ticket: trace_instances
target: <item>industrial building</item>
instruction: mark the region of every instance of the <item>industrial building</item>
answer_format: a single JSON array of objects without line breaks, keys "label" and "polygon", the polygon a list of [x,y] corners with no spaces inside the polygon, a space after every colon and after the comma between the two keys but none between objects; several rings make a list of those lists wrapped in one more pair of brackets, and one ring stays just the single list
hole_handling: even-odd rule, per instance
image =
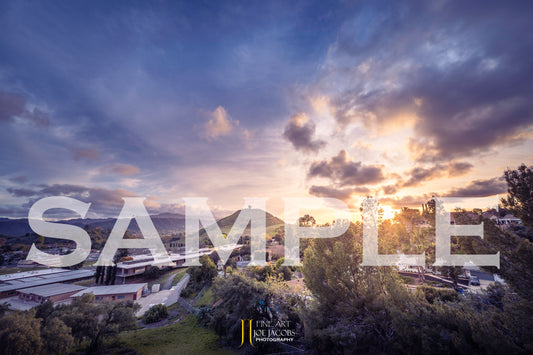
[{"label": "industrial building", "polygon": [[67,300],[70,300],[70,296],[77,293],[86,288],[86,287],[78,285],[72,284],[67,284],[56,283],[52,284],[26,288],[17,290],[20,299],[26,301],[33,301],[38,303],[42,303],[46,301],[50,301],[55,303]]},{"label": "industrial building", "polygon": [[147,289],[147,283],[137,283],[135,284],[114,285],[108,286],[100,286],[90,287],[80,291],[70,296],[70,297],[74,299],[82,296],[87,293],[92,293],[95,297],[95,302],[103,302],[118,301],[131,300],[135,301],[141,298],[144,289]]}]

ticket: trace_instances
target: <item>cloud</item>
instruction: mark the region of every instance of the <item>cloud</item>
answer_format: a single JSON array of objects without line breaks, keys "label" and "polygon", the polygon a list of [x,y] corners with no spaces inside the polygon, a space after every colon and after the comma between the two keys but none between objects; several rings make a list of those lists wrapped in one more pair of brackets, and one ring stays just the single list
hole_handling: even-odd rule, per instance
[{"label": "cloud", "polygon": [[425,194],[421,195],[411,196],[411,195],[399,197],[384,197],[379,199],[379,204],[387,205],[395,209],[398,209],[402,207],[420,207],[424,203],[425,203],[433,198],[433,194]]},{"label": "cloud", "polygon": [[36,191],[28,188],[6,188],[6,192],[7,191],[12,195],[16,197],[27,197],[36,195],[37,193]]},{"label": "cloud", "polygon": [[44,184],[40,184],[33,189],[23,188],[16,189],[12,188],[5,189],[11,194],[16,197],[29,197],[28,203],[24,206],[29,207],[36,201],[42,198],[50,196],[66,196],[77,199],[82,201],[91,203],[90,212],[92,216],[104,216],[117,215],[124,202],[122,197],[134,197],[138,196],[136,193],[122,188],[114,189],[109,189],[69,184],[54,184],[50,185]]},{"label": "cloud", "polygon": [[400,187],[413,187],[421,185],[423,182],[443,177],[445,176],[449,178],[465,175],[467,173],[473,168],[473,165],[467,162],[451,162],[446,164],[437,164],[427,168],[421,167],[419,166],[414,168],[407,172],[409,179],[400,183]]},{"label": "cloud", "polygon": [[355,162],[350,158],[345,150],[340,150],[337,156],[333,157],[329,160],[312,162],[308,172],[308,177],[321,177],[328,178],[341,187],[380,183],[385,179],[382,166],[378,165],[365,165],[360,162],[361,161]]},{"label": "cloud", "polygon": [[18,183],[24,183],[28,181],[28,180],[27,176],[17,176],[9,179],[11,182]]},{"label": "cloud", "polygon": [[452,189],[444,194],[443,196],[448,197],[483,197],[492,196],[498,194],[502,194],[507,192],[507,184],[502,176],[494,178],[483,180],[475,180],[471,182],[465,186]]},{"label": "cloud", "polygon": [[321,148],[325,146],[326,142],[314,138],[316,128],[314,122],[307,117],[305,113],[299,113],[292,116],[291,117],[286,125],[282,136],[290,142],[296,150],[300,150],[304,152],[316,152]]},{"label": "cloud", "polygon": [[384,194],[388,195],[392,195],[396,193],[398,191],[398,187],[394,185],[384,185],[386,186],[382,186],[382,190]]},{"label": "cloud", "polygon": [[225,109],[221,106],[218,106],[213,112],[209,113],[210,119],[204,124],[200,137],[209,141],[216,140],[218,137],[223,136],[230,134],[234,127],[239,125],[239,121],[233,120],[231,119]]},{"label": "cloud", "polygon": [[140,172],[140,168],[136,166],[129,164],[114,164],[110,165],[106,165],[100,169],[102,173],[111,172],[117,174],[128,176],[134,175],[139,173]]},{"label": "cloud", "polygon": [[420,207],[421,204],[431,200],[434,196],[447,197],[484,197],[493,196],[499,194],[507,193],[507,185],[503,177],[496,177],[489,179],[472,181],[465,186],[451,189],[443,193],[433,193],[418,195],[410,195],[399,197],[384,197],[379,199],[380,203],[388,205],[394,208],[407,207]]},{"label": "cloud", "polygon": [[26,108],[26,101],[24,97],[18,94],[4,92],[0,91],[0,122],[27,122],[41,128],[48,128],[50,121],[49,115],[37,108],[29,109]]},{"label": "cloud", "polygon": [[74,159],[76,160],[87,159],[85,160],[95,161],[99,159],[100,157],[100,153],[99,149],[95,148],[91,148],[93,149],[78,149],[74,150]]},{"label": "cloud", "polygon": [[318,197],[322,197],[335,198],[346,202],[350,200],[354,194],[367,195],[370,191],[370,189],[366,187],[346,188],[337,188],[330,186],[319,186],[313,185],[309,190],[310,194]]},{"label": "cloud", "polygon": [[533,75],[533,43],[530,39],[531,21],[525,10],[532,7],[522,2],[507,3],[493,2],[473,5],[462,2],[423,3],[395,3],[389,11],[379,11],[370,5],[362,5],[354,16],[342,26],[335,44],[331,46],[322,81],[318,81],[317,90],[322,94],[331,97],[332,112],[340,127],[354,123],[380,132],[395,124],[413,129],[414,134],[409,143],[410,157],[417,162],[439,162],[471,156],[491,150],[496,146],[509,144],[530,139],[533,128],[533,87],[530,79]]}]

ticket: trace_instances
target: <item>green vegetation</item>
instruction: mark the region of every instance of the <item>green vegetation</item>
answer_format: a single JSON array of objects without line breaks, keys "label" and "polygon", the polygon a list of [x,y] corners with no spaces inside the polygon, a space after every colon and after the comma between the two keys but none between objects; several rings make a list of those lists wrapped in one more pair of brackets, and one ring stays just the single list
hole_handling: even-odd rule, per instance
[{"label": "green vegetation", "polygon": [[165,304],[158,304],[153,306],[143,315],[143,321],[145,324],[149,324],[158,322],[168,317],[168,310]]},{"label": "green vegetation", "polygon": [[431,287],[427,286],[419,286],[416,290],[416,296],[421,298],[432,304],[438,301],[445,302],[458,301],[458,294],[455,290],[451,289],[447,289]]},{"label": "green vegetation", "polygon": [[139,306],[130,301],[95,305],[93,294],[86,294],[67,305],[59,305],[55,307],[49,300],[30,311],[24,312],[16,311],[3,315],[0,319],[0,346],[3,354],[66,354],[75,348],[89,352],[99,352],[106,346],[115,342],[120,332],[136,328],[136,319],[134,315]]},{"label": "green vegetation", "polygon": [[198,323],[197,319],[192,315],[188,315],[183,321],[167,326],[154,329],[147,329],[122,333],[119,338],[120,345],[127,348],[134,349],[140,354],[203,354],[207,355],[214,354],[234,354],[234,352],[228,349],[221,349],[218,343],[219,337],[209,330],[202,328]]},{"label": "green vegetation", "polygon": [[530,227],[533,227],[533,169],[527,167],[523,163],[517,170],[505,170],[505,176],[508,186],[508,194],[506,198],[502,198],[503,206],[511,211],[515,216],[520,218],[523,224]]},{"label": "green vegetation", "polygon": [[210,305],[214,302],[214,298],[211,287],[207,289],[195,305],[196,306],[198,307],[206,305]]},{"label": "green vegetation", "polygon": [[[483,293],[459,297],[456,291],[421,286],[414,295],[405,288],[392,268],[386,267],[361,267],[362,245],[362,224],[353,224],[345,234],[338,238],[314,240],[306,251],[303,270],[305,281],[315,300],[301,314],[305,329],[305,338],[308,346],[318,352],[353,353],[412,353],[415,348],[415,353],[491,353],[495,351],[503,353],[526,353],[533,351],[533,343],[530,336],[533,325],[530,315],[533,305],[531,301],[500,285],[493,286]],[[503,234],[497,227],[485,239],[496,240]],[[531,271],[522,269],[531,280]]]},{"label": "green vegetation", "polygon": [[[276,230],[280,227],[284,226],[284,221],[280,219],[265,211],[266,215],[266,224],[267,240],[270,240],[276,234]],[[216,221],[222,233],[229,233],[237,218],[241,211],[241,209],[228,216]],[[203,227],[200,231],[200,242],[202,245],[211,246],[212,244],[207,235]],[[243,235],[250,235],[250,227],[248,227],[244,230]]]},{"label": "green vegetation", "polygon": [[177,273],[175,275],[171,283],[172,286],[174,286],[178,284],[180,280],[184,277],[187,272],[187,268],[183,269]]}]

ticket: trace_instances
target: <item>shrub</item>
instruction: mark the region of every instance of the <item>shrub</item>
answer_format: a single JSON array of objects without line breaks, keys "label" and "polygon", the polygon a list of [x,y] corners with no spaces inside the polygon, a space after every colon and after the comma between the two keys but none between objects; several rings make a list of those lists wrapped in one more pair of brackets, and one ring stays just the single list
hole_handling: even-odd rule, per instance
[{"label": "shrub", "polygon": [[451,289],[443,289],[425,286],[419,286],[416,290],[416,295],[421,298],[425,298],[429,303],[434,303],[436,299],[444,302],[449,302],[458,300],[458,295],[456,291]]},{"label": "shrub", "polygon": [[143,323],[148,324],[158,322],[168,317],[168,310],[166,306],[162,304],[158,304],[154,306],[153,306],[144,314],[143,319]]}]

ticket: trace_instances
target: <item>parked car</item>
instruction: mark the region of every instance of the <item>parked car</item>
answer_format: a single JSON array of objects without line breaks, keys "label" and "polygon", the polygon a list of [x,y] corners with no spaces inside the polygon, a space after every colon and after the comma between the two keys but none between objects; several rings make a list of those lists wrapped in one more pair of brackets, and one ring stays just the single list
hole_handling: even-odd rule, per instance
[{"label": "parked car", "polygon": [[469,286],[480,286],[480,284],[479,280],[477,276],[471,276],[469,280]]}]

